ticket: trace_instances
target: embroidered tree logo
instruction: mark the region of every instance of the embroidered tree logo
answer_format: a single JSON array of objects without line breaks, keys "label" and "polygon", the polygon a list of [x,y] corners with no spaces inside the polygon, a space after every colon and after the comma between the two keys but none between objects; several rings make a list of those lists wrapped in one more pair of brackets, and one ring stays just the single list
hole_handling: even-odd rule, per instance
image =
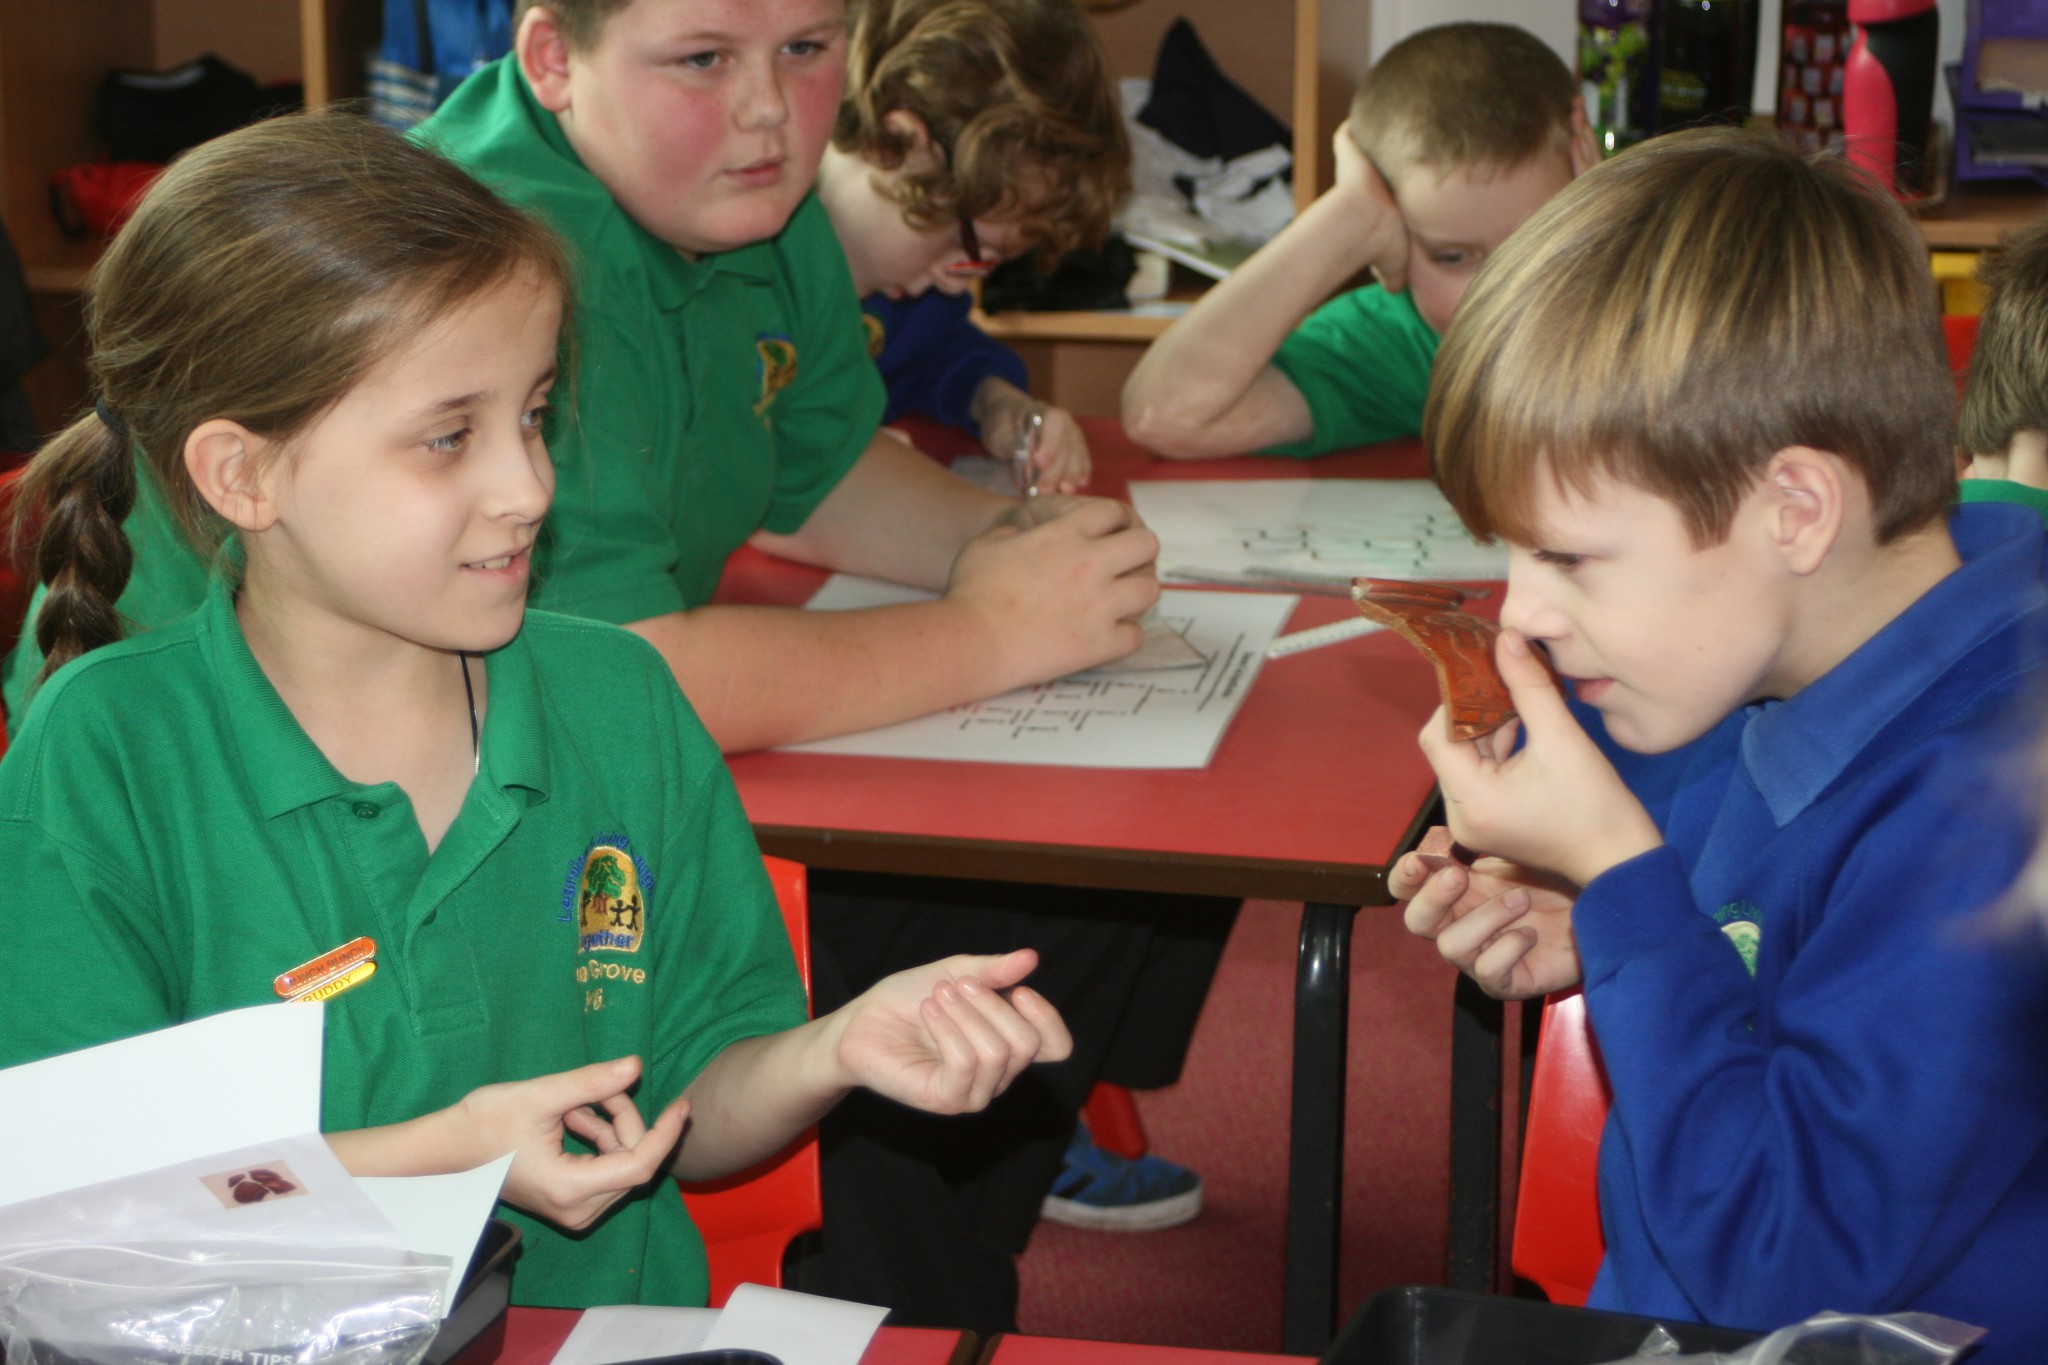
[{"label": "embroidered tree logo", "polygon": [[638,865],[624,849],[607,844],[596,844],[587,852],[578,879],[577,899],[580,951],[637,952],[646,926]]},{"label": "embroidered tree logo", "polygon": [[607,850],[593,855],[586,867],[584,878],[584,897],[599,918],[608,917],[611,901],[625,889],[626,875],[618,858]]}]

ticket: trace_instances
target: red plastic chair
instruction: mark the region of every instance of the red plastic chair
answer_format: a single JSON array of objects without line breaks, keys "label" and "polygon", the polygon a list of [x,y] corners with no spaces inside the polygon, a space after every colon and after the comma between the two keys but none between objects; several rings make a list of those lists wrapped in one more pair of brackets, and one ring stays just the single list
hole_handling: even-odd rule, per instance
[{"label": "red plastic chair", "polygon": [[1543,1008],[1524,1136],[1511,1259],[1515,1273],[1541,1287],[1553,1304],[1584,1305],[1605,1251],[1596,1192],[1598,1146],[1610,1106],[1610,1090],[1580,991],[1575,989],[1548,996]]},{"label": "red plastic chair", "polygon": [[1148,1151],[1148,1140],[1132,1094],[1126,1087],[1098,1081],[1092,1088],[1081,1114],[1097,1147],[1131,1160],[1143,1157]]},{"label": "red plastic chair", "polygon": [[[680,1193],[705,1244],[710,1274],[710,1306],[720,1307],[741,1282],[781,1287],[784,1252],[796,1236],[822,1227],[822,1203],[818,1134],[814,1126],[777,1155],[749,1169],[715,1181],[683,1184]],[[807,999],[811,990],[806,869],[801,864],[768,856],[763,860],[787,927]]]}]

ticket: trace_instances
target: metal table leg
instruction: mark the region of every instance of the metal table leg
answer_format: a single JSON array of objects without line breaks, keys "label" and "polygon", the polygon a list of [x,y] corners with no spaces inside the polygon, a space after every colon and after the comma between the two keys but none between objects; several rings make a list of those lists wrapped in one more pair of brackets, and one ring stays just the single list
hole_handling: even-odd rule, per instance
[{"label": "metal table leg", "polygon": [[1449,1230],[1447,1284],[1454,1289],[1485,1293],[1493,1290],[1499,1211],[1501,1049],[1504,1019],[1503,1003],[1488,996],[1468,977],[1461,974],[1457,981],[1453,1020]]},{"label": "metal table leg", "polygon": [[1320,1355],[1335,1329],[1348,1021],[1348,958],[1357,906],[1308,903],[1303,909],[1296,979],[1283,1341],[1287,1354]]}]

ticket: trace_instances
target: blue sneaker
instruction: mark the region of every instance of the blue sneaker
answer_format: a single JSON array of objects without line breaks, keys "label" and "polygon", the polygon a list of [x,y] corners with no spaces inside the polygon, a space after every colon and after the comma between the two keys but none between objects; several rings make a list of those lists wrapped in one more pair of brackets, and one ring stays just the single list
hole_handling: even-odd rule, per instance
[{"label": "blue sneaker", "polygon": [[1085,1125],[1078,1125],[1064,1157],[1063,1168],[1042,1205],[1042,1216],[1052,1222],[1084,1229],[1131,1232],[1171,1228],[1192,1221],[1200,1213],[1203,1190],[1198,1173],[1150,1154],[1133,1160],[1096,1147]]}]

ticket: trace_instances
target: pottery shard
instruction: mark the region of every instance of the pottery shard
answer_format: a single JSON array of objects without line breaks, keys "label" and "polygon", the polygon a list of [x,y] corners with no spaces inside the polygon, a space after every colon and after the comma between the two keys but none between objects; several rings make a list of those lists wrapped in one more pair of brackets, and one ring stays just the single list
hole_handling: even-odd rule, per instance
[{"label": "pottery shard", "polygon": [[1353,582],[1353,598],[1363,615],[1391,628],[1415,646],[1435,667],[1452,737],[1462,741],[1493,732],[1515,715],[1510,695],[1496,668],[1493,651],[1499,625],[1461,610],[1465,593],[1446,584],[1362,578]]}]

